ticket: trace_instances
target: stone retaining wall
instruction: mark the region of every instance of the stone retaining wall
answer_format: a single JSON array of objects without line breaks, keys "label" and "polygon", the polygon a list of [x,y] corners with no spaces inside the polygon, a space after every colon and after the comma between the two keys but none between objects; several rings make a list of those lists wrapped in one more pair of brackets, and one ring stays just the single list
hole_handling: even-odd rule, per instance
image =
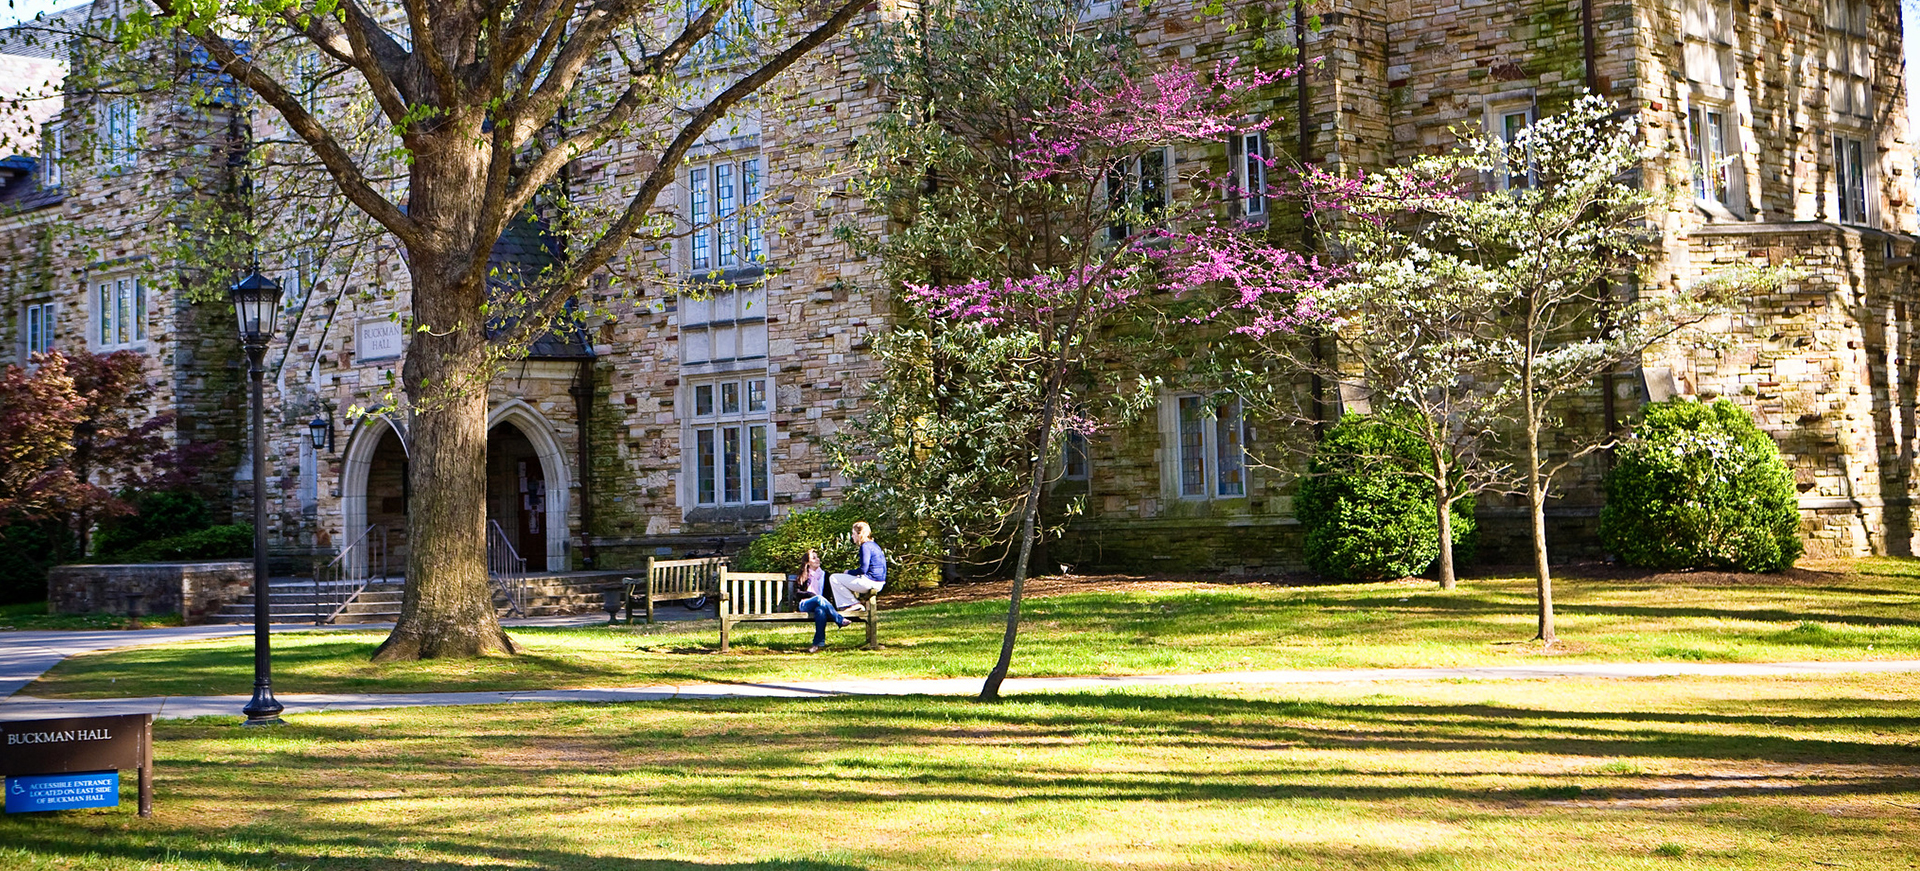
[{"label": "stone retaining wall", "polygon": [[146,594],[143,609],[146,614],[179,613],[188,625],[200,623],[210,614],[250,593],[254,568],[250,561],[208,562],[55,566],[50,570],[48,596],[50,611],[55,614],[98,613],[127,614],[127,593],[138,592]]}]

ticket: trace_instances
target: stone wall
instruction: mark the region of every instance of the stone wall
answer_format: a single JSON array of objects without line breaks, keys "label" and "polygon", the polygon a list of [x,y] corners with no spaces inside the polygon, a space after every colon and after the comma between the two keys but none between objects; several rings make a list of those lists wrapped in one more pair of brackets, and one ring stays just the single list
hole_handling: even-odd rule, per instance
[{"label": "stone wall", "polygon": [[189,626],[203,621],[205,617],[251,593],[253,566],[251,562],[230,561],[220,562],[56,566],[49,571],[48,604],[52,614],[106,613],[124,615],[128,613],[127,593],[138,592],[144,595],[142,608],[147,615],[178,613]]}]

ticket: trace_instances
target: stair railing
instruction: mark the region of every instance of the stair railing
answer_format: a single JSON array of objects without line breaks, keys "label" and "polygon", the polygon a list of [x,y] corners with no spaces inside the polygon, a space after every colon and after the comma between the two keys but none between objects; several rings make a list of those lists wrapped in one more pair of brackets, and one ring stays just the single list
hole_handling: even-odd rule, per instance
[{"label": "stair railing", "polygon": [[369,525],[331,561],[324,567],[314,572],[312,597],[315,625],[332,624],[374,580],[385,581],[389,576],[387,529],[383,526]]},{"label": "stair railing", "polygon": [[487,555],[489,579],[508,601],[510,616],[525,617],[527,592],[526,579],[526,561],[517,552],[498,520],[488,519]]}]

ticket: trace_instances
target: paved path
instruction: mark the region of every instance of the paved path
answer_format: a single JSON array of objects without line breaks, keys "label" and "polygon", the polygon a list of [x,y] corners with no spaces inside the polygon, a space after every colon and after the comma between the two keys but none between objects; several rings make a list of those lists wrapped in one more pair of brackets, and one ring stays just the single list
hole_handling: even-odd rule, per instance
[{"label": "paved path", "polygon": [[[1868,673],[1920,673],[1920,661],[1744,664],[1653,663],[1433,668],[1297,670],[1080,678],[1013,678],[1003,684],[1003,692],[1009,694],[1104,688],[1228,685],[1263,686],[1321,683],[1474,679],[1627,678],[1675,676],[1751,677]],[[377,694],[291,694],[277,696],[289,715],[319,711],[536,702],[609,702],[738,697],[816,698],[843,695],[971,695],[980,689],[979,678],[950,679],[858,680],[643,686],[626,688],[497,692]],[[248,695],[127,699],[59,700],[15,696],[0,702],[0,721],[65,716],[152,712],[160,717],[238,716]]]}]

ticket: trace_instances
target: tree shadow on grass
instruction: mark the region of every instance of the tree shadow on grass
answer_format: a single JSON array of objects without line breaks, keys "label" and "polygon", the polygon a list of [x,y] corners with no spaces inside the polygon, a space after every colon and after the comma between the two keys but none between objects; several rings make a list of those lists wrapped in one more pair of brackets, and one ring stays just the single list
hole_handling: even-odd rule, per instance
[{"label": "tree shadow on grass", "polygon": [[[1376,809],[1447,802],[1466,814],[1551,813],[1563,816],[1621,812],[1587,804],[1647,800],[1876,798],[1920,792],[1920,747],[1870,738],[1910,724],[1916,703],[1860,699],[1781,698],[1752,701],[1753,714],[1539,708],[1500,704],[1417,704],[1393,699],[1332,702],[1175,695],[1059,693],[1016,696],[993,706],[946,698],[737,699],[659,704],[591,704],[309,717],[272,731],[248,730],[212,719],[158,725],[161,818],[119,829],[120,818],[79,813],[0,820],[0,843],[61,864],[97,856],[117,865],[152,862],[223,867],[392,868],[461,871],[472,865],[638,871],[683,867],[735,871],[857,871],[858,861],[681,862],[648,855],[779,852],[798,843],[786,826],[798,802],[862,817],[900,805],[1028,805],[1066,809],[1124,804],[1337,801]],[[1420,867],[1418,856],[1386,847],[1305,844],[1273,853],[1339,862],[1362,858],[1386,868]],[[1566,758],[1706,760],[1710,774],[1649,775],[1584,771]],[[258,810],[250,822],[230,829],[190,816],[168,818],[168,806]],[[574,814],[660,821],[607,829],[608,856],[586,852],[602,842]],[[1822,714],[1822,706],[1886,707],[1886,712]],[[1357,751],[1360,756],[1301,755],[1300,751]],[[1104,765],[1131,758],[1150,765]]]},{"label": "tree shadow on grass", "polygon": [[[598,855],[511,844],[511,834],[495,838],[417,837],[421,829],[407,829],[405,856],[399,855],[392,845],[374,845],[375,855],[354,855],[369,848],[366,830],[317,826],[305,819],[297,830],[282,829],[251,834],[271,843],[256,842],[251,850],[230,834],[224,846],[197,833],[135,834],[98,830],[91,826],[67,825],[57,815],[23,825],[0,826],[8,845],[35,855],[83,860],[89,864],[102,859],[196,867],[241,868],[406,869],[410,871],[469,871],[476,866],[552,869],[594,869],[598,871],[668,871],[672,869],[708,869],[712,871],[863,871],[867,866],[840,862],[794,859],[750,862],[711,862]],[[418,858],[429,852],[451,857],[439,860]]]}]

